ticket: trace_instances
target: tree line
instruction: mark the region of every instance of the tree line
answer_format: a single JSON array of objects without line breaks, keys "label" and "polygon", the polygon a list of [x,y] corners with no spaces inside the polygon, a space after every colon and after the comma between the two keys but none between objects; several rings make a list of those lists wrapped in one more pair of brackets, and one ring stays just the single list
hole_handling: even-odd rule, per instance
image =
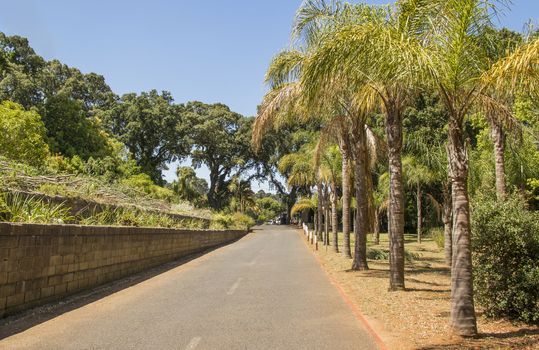
[{"label": "tree line", "polygon": [[[243,116],[222,103],[208,104],[200,102],[176,103],[169,92],[153,90],[139,93],[115,94],[100,74],[84,73],[57,60],[47,61],[33,50],[27,39],[19,36],[8,36],[0,32],[0,101],[3,101],[0,122],[2,137],[0,154],[22,162],[40,166],[53,162],[59,170],[76,171],[82,169],[91,175],[104,176],[111,180],[125,178],[140,187],[166,186],[174,190],[180,199],[219,210],[234,206],[235,194],[240,194],[235,182],[242,180],[244,191],[247,184],[251,199],[256,197],[249,185],[253,179],[263,180],[274,168],[269,159],[275,156],[274,145],[280,141],[280,136],[266,142],[264,151],[256,154],[251,150],[250,137],[254,118]],[[170,162],[192,160],[192,167],[180,167],[177,171],[178,180],[171,184],[166,184],[163,175]],[[195,169],[205,165],[209,170],[209,182],[196,176]]]},{"label": "tree line", "polygon": [[[271,61],[265,78],[270,90],[263,100],[253,130],[252,141],[256,149],[263,143],[267,134],[280,130],[297,130],[293,136],[303,140],[299,147],[280,159],[279,168],[291,187],[302,191],[293,213],[309,209],[315,213],[315,230],[324,233],[324,224],[332,222],[333,248],[337,250],[339,224],[343,233],[343,255],[352,258],[352,270],[367,270],[367,234],[373,233],[375,242],[382,226],[387,228],[389,239],[389,287],[391,291],[405,290],[404,230],[414,228],[420,243],[426,222],[430,226],[443,225],[447,264],[451,265],[451,324],[455,333],[465,336],[477,335],[474,299],[474,276],[481,298],[490,290],[500,287],[498,296],[492,293],[484,301],[507,311],[504,315],[527,314],[527,321],[539,318],[537,292],[515,293],[525,282],[527,291],[539,287],[539,280],[532,276],[538,269],[535,253],[539,243],[539,231],[509,219],[509,212],[502,214],[504,224],[496,227],[477,222],[477,230],[472,234],[471,210],[492,201],[515,212],[522,207],[529,214],[524,221],[536,220],[539,167],[539,122],[537,118],[537,71],[539,56],[539,40],[533,31],[523,34],[495,27],[494,20],[499,13],[496,1],[461,0],[419,1],[405,0],[383,6],[321,0],[306,0],[299,9],[294,22],[290,47],[278,53]],[[512,271],[522,277],[509,285],[500,280],[502,270],[491,259],[507,251],[502,246],[497,253],[485,252],[485,237],[503,232],[503,225],[511,225],[510,232],[518,242],[528,234],[530,238]],[[472,269],[472,250],[475,261],[489,260],[492,265]],[[350,245],[350,230],[353,225],[355,239],[353,254]],[[526,308],[514,301],[519,298],[526,300]],[[485,210],[478,209],[476,214],[486,218]]]}]

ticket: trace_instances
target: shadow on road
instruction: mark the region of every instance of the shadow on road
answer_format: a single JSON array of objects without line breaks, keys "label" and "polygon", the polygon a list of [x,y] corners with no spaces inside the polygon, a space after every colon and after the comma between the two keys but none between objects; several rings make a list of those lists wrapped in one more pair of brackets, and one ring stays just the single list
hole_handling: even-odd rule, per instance
[{"label": "shadow on road", "polygon": [[0,319],[0,340],[22,332],[35,326],[48,321],[61,315],[79,308],[115,293],[138,284],[189,262],[217,249],[233,243],[237,240],[231,242],[210,248],[205,250],[156,267],[147,270],[131,276],[125,277],[119,280],[110,282],[92,289],[77,293],[62,300],[27,310],[17,314]]}]

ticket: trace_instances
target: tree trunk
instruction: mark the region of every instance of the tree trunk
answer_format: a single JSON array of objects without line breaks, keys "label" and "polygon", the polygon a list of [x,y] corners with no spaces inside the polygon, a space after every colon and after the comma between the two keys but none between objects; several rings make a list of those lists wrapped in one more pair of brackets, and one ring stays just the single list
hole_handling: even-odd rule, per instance
[{"label": "tree trunk", "polygon": [[496,187],[496,191],[498,199],[505,199],[507,195],[505,179],[505,161],[504,157],[505,145],[505,134],[502,126],[496,123],[491,123],[491,135],[494,146],[495,170]]},{"label": "tree trunk", "polygon": [[330,197],[331,203],[332,225],[333,244],[333,248],[334,252],[338,253],[339,252],[338,243],[338,222],[337,201],[336,184],[332,183],[332,189]]},{"label": "tree trunk", "polygon": [[317,207],[318,219],[317,226],[316,231],[317,229],[317,234],[318,240],[322,240],[323,228],[323,193],[322,184],[319,182],[317,185],[318,200]]},{"label": "tree trunk", "polygon": [[454,332],[462,336],[475,336],[477,332],[473,295],[472,264],[471,253],[471,235],[469,202],[467,185],[468,177],[468,159],[462,125],[462,118],[451,118],[449,124],[449,165],[452,184],[453,218],[453,249],[451,275],[451,325]]},{"label": "tree trunk", "polygon": [[421,188],[419,184],[417,184],[416,202],[417,206],[417,241],[420,245],[422,242],[422,193]]},{"label": "tree trunk", "polygon": [[445,182],[443,186],[443,213],[444,235],[444,243],[445,261],[448,266],[451,266],[452,262],[452,207],[451,194],[449,186],[449,183]]},{"label": "tree trunk", "polygon": [[354,181],[357,207],[354,227],[355,239],[354,257],[353,259],[352,270],[368,270],[366,251],[367,236],[369,224],[368,210],[367,185],[367,176],[371,176],[366,171],[367,152],[366,137],[365,129],[363,123],[354,130],[354,170]]},{"label": "tree trunk", "polygon": [[[350,193],[350,175],[349,171],[350,157],[349,147],[345,139],[341,138],[339,142],[340,149],[342,157],[342,219],[343,241],[343,257],[352,259],[351,253],[350,238],[350,204],[351,200]],[[348,132],[346,129],[344,132]]]},{"label": "tree trunk", "polygon": [[329,244],[329,220],[330,216],[329,211],[329,207],[328,209],[327,204],[326,202],[325,212],[325,216],[324,214],[325,220],[325,228],[324,226],[325,234],[325,241],[324,243],[327,247]]},{"label": "tree trunk", "polygon": [[379,210],[377,209],[374,210],[374,214],[375,220],[374,218],[373,237],[373,242],[375,245],[379,245],[380,243],[380,231],[379,214]]},{"label": "tree trunk", "polygon": [[389,168],[390,178],[390,189],[388,213],[388,229],[390,252],[389,260],[390,266],[390,291],[405,290],[404,271],[404,192],[402,176],[402,162],[401,155],[403,139],[402,120],[402,116],[396,107],[389,106],[386,112],[386,131],[388,147]]}]

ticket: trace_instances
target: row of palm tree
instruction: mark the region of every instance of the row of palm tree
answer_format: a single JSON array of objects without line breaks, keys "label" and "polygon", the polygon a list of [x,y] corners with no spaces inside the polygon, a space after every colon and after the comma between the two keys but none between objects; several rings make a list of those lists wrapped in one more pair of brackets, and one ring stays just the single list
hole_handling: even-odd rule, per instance
[{"label": "row of palm tree", "polygon": [[[280,52],[271,62],[266,78],[270,91],[265,97],[253,130],[253,144],[259,145],[267,129],[283,127],[291,120],[317,121],[320,126],[320,144],[330,140],[338,146],[341,161],[342,221],[345,257],[351,255],[349,241],[351,192],[353,187],[356,201],[354,233],[356,238],[352,269],[368,269],[366,254],[366,236],[373,230],[371,217],[379,215],[382,208],[387,207],[388,221],[390,275],[389,290],[405,290],[404,255],[404,205],[405,187],[403,167],[403,119],[414,98],[423,91],[434,91],[440,96],[447,118],[447,144],[439,146],[439,155],[447,157],[447,174],[443,174],[444,167],[436,167],[428,160],[420,176],[412,176],[418,201],[418,224],[421,220],[422,186],[435,177],[443,179],[444,187],[443,220],[446,227],[446,253],[451,261],[451,322],[454,332],[463,336],[477,335],[472,282],[470,208],[468,196],[468,158],[464,128],[465,119],[470,113],[482,112],[491,123],[495,142],[497,187],[501,197],[505,195],[503,161],[503,140],[505,129],[514,119],[507,104],[515,98],[514,91],[537,91],[539,40],[533,40],[513,45],[494,55],[485,42],[485,35],[493,26],[492,19],[498,14],[500,1],[488,0],[399,0],[394,5],[380,6],[344,3],[337,0],[305,0],[298,11],[293,29],[291,48]],[[372,162],[379,150],[368,125],[369,115],[382,113],[385,124],[385,156],[388,162],[387,201],[372,184]],[[331,183],[339,179],[334,173],[324,176],[318,167],[312,166],[299,176],[308,177],[317,188],[318,199],[324,196],[324,182],[330,183],[334,245],[336,249],[335,207],[337,191]],[[323,216],[320,199],[317,204],[318,217]],[[320,232],[322,220],[318,219],[317,227]],[[422,237],[420,224],[417,236]]]}]

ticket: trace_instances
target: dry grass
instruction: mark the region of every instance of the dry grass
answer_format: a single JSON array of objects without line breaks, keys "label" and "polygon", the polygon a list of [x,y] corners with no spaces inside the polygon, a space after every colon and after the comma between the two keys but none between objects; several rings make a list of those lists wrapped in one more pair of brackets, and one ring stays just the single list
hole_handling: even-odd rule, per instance
[{"label": "dry grass", "polygon": [[[406,263],[406,292],[388,292],[389,274],[387,261],[369,261],[370,271],[350,271],[351,261],[333,252],[332,247],[321,247],[317,253],[325,268],[343,287],[357,306],[384,340],[390,349],[539,349],[539,327],[513,323],[506,320],[494,320],[483,317],[478,306],[478,324],[480,335],[477,339],[465,339],[450,336],[449,318],[450,302],[450,270],[444,265],[443,253],[433,241],[426,239],[421,245],[416,243],[414,235],[406,235],[406,251],[420,255],[413,263]],[[380,246],[369,245],[380,250],[388,248],[387,235],[382,235]]]}]

